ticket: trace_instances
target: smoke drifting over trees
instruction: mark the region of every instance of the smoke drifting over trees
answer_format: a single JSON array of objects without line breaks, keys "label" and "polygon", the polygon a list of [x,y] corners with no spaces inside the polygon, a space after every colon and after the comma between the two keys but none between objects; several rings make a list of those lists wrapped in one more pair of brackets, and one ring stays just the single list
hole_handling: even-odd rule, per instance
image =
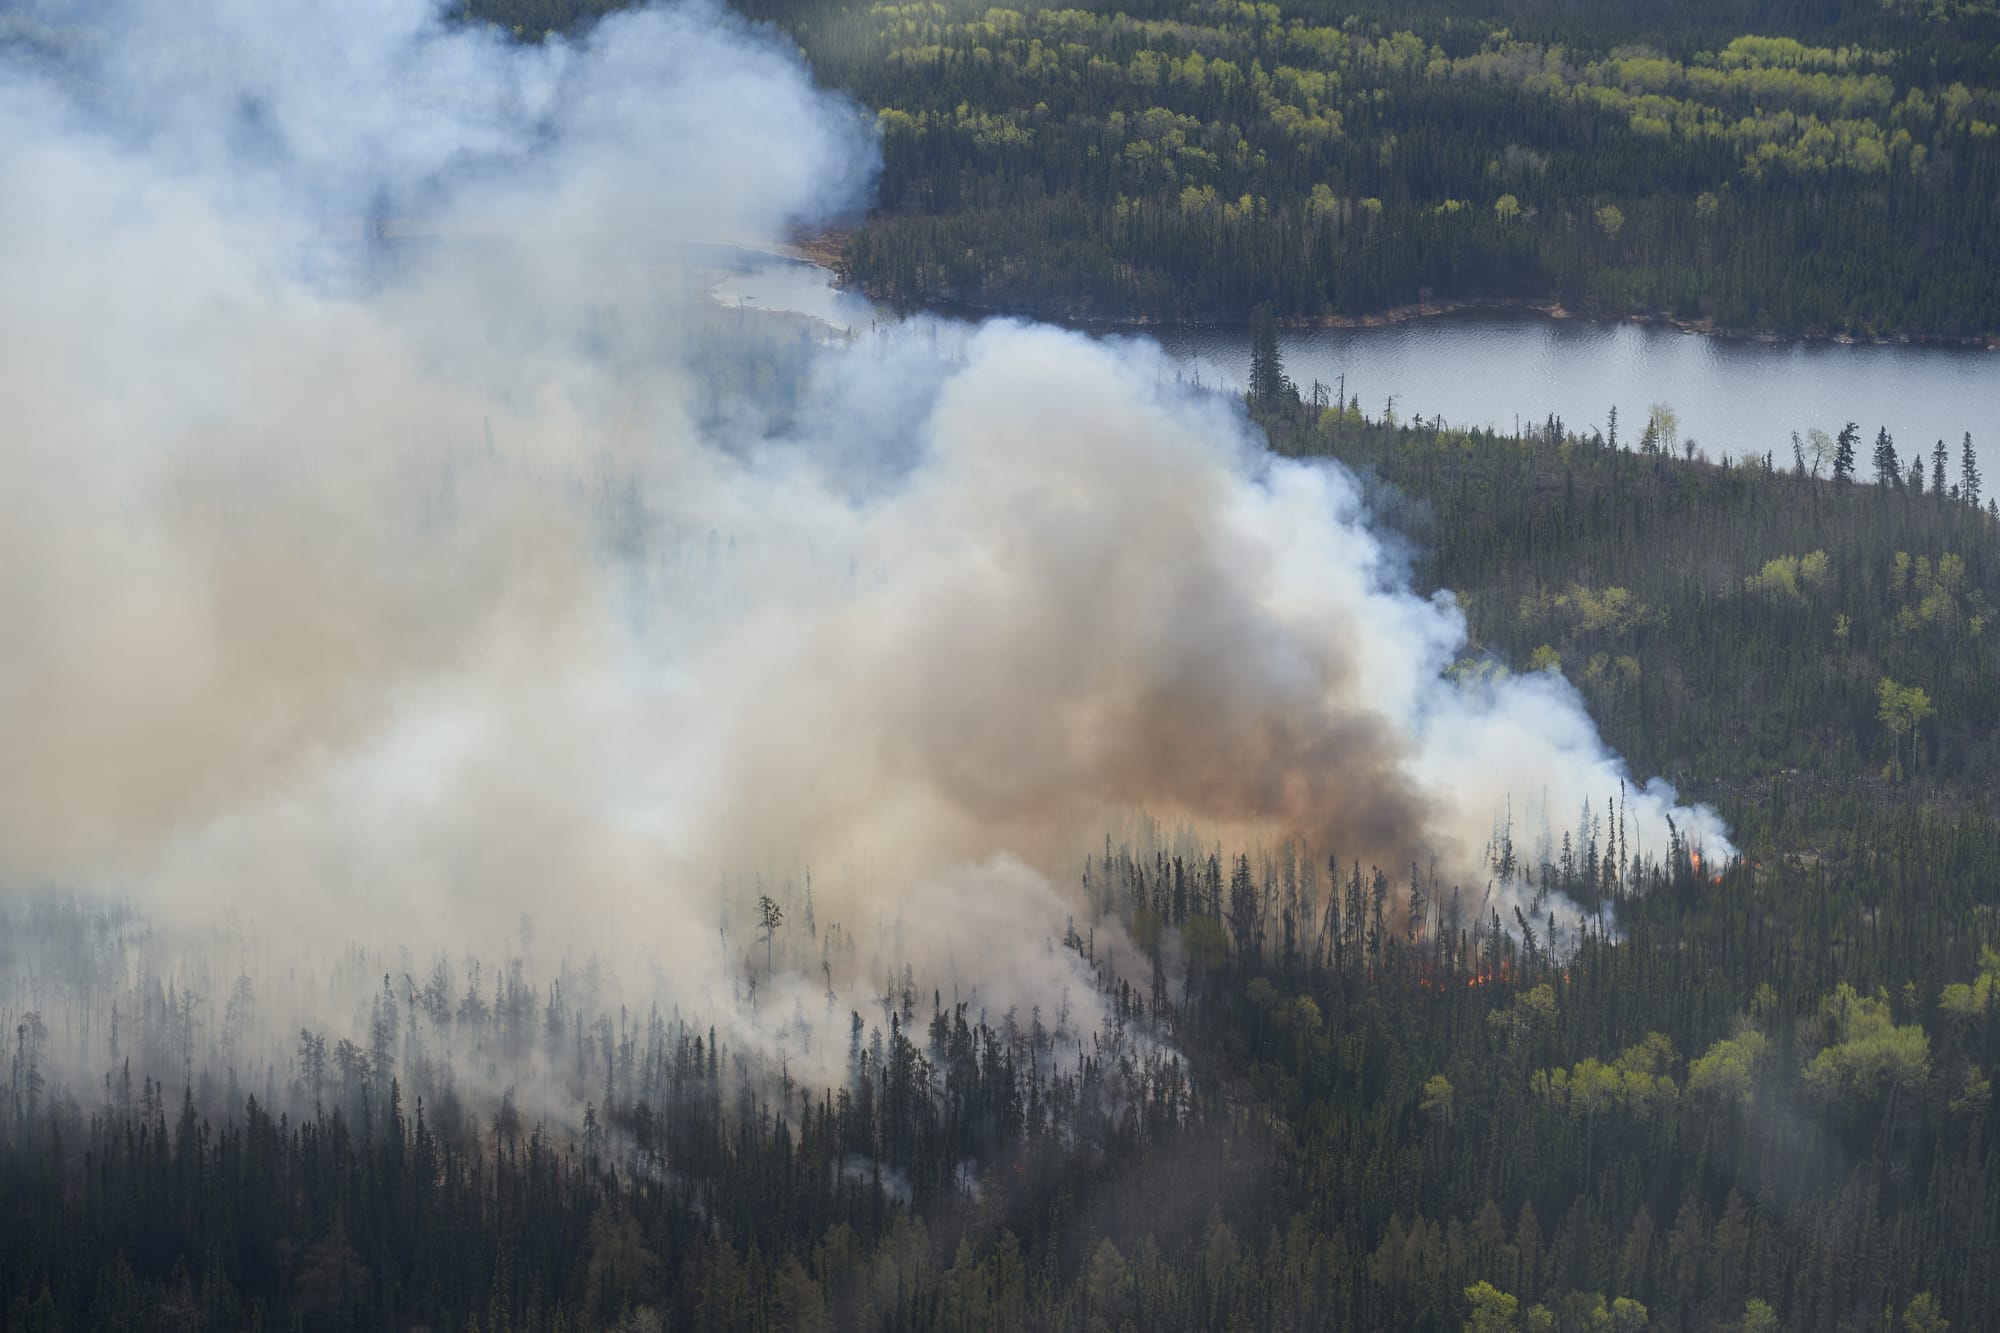
[{"label": "smoke drifting over trees", "polygon": [[[911,336],[811,347],[792,410],[716,393],[705,377],[735,318],[709,302],[689,246],[769,244],[862,207],[876,161],[871,118],[819,90],[774,39],[702,4],[613,16],[578,40],[523,48],[411,2],[175,7],[147,1],[35,10],[12,21],[0,89],[0,390],[10,405],[0,492],[0,889],[75,889],[137,901],[160,922],[199,925],[233,912],[262,923],[269,955],[335,940],[493,949],[532,911],[549,952],[590,948],[725,1016],[758,948],[747,889],[718,924],[717,883],[816,867],[819,919],[899,931],[901,956],[964,978],[996,1012],[1090,989],[1076,954],[1048,947],[1075,907],[1061,888],[1090,840],[1141,810],[1215,838],[1279,840],[1394,867],[1418,859],[1477,891],[1496,819],[1561,830],[1618,795],[1626,774],[1558,676],[1448,676],[1465,636],[1451,600],[1417,598],[1339,466],[1272,458],[1231,403],[1175,388],[1151,347],[997,322],[942,357]],[[1657,782],[1626,796],[1630,850],[1664,855],[1670,826],[1726,859],[1724,830]],[[744,1008],[779,1022],[833,980],[779,952]]]}]

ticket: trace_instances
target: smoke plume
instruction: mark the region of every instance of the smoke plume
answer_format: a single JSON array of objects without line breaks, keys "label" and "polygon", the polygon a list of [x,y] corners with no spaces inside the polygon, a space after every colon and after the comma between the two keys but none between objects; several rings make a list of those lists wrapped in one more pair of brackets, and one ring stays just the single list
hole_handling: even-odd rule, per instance
[{"label": "smoke plume", "polygon": [[[410,0],[47,3],[0,17],[0,394],[10,407],[0,446],[0,888],[73,887],[129,896],[169,918],[255,912],[306,939],[494,940],[532,910],[547,933],[659,967],[684,994],[729,984],[717,936],[717,887],[813,872],[820,915],[899,929],[908,954],[955,967],[1003,1004],[1049,1002],[1075,975],[1047,943],[1070,908],[1056,883],[1107,824],[1140,809],[1219,837],[1285,838],[1386,867],[1426,858],[1476,888],[1496,814],[1601,808],[1626,776],[1567,685],[1543,674],[1466,687],[1445,678],[1466,634],[1451,599],[1416,597],[1340,467],[1271,457],[1232,403],[1176,387],[1153,346],[998,321],[940,355],[912,336],[830,345],[793,326],[773,332],[706,299],[698,246],[766,246],[864,207],[875,162],[871,117],[820,89],[778,39],[701,3],[613,15],[580,38],[524,46]],[[1663,851],[1667,818],[1726,856],[1720,824],[1656,783],[1629,798],[1634,844]]]}]

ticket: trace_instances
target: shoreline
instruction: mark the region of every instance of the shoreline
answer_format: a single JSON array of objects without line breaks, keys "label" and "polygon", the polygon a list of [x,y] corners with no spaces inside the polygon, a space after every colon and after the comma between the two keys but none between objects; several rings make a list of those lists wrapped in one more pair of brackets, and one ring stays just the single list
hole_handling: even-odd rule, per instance
[{"label": "shoreline", "polygon": [[1883,335],[1857,335],[1808,332],[1789,333],[1722,326],[1709,319],[1684,319],[1661,312],[1621,311],[1595,307],[1568,308],[1556,301],[1528,298],[1470,297],[1421,302],[1357,316],[1306,317],[1278,321],[1282,328],[1377,328],[1469,311],[1491,311],[1535,314],[1554,320],[1576,320],[1599,323],[1624,323],[1673,328],[1685,333],[1728,341],[1778,345],[1790,343],[1826,343],[1842,345],[1893,345],[1955,347],[1970,350],[2000,350],[2000,334],[1978,335],[1893,334]]},{"label": "shoreline", "polygon": [[[2000,351],[2000,334],[1982,335],[1785,333],[1720,326],[1709,319],[1689,320],[1661,313],[1566,306],[1557,301],[1527,298],[1472,297],[1431,300],[1358,315],[1293,316],[1276,319],[1277,328],[1288,331],[1337,330],[1383,328],[1470,313],[1529,314],[1552,320],[1604,324],[1631,324],[1674,329],[1686,334],[1732,342],[1772,345],[1819,344],[1858,346],[1920,346],[1975,351]],[[833,269],[835,286],[886,306],[979,317],[1012,317],[1038,319],[1084,329],[1148,331],[1163,328],[1248,328],[1248,321],[1216,318],[1088,315],[1029,306],[1009,306],[960,301],[904,303],[852,285]]]},{"label": "shoreline", "polygon": [[[1659,311],[1621,310],[1590,306],[1568,307],[1552,299],[1516,297],[1462,297],[1427,300],[1354,315],[1289,316],[1277,319],[1278,328],[1295,331],[1380,328],[1470,312],[1535,314],[1553,320],[1650,325],[1725,341],[1777,345],[1793,343],[1813,344],[1946,347],[1967,350],[2000,351],[2000,333],[1961,335],[1910,333],[1863,335],[1816,332],[1789,333],[1724,326],[1707,319],[1685,319]],[[968,317],[1012,317],[1045,320],[1076,328],[1143,331],[1165,327],[1214,328],[1248,327],[1248,320],[1148,315],[1096,315],[1065,312],[1035,303],[1004,305],[956,300],[903,302],[852,283],[838,268],[848,233],[827,233],[795,240],[790,248],[795,258],[829,272],[834,287],[899,310],[918,309]]]}]

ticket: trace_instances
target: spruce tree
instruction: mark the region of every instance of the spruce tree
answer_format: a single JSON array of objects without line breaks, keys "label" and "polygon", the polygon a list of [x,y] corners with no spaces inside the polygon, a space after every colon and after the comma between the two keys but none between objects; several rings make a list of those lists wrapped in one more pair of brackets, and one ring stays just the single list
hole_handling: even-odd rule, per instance
[{"label": "spruce tree", "polygon": [[1846,486],[1852,483],[1855,460],[1855,446],[1858,440],[1858,423],[1849,421],[1837,437],[1837,447],[1833,470],[1833,478],[1837,486]]},{"label": "spruce tree", "polygon": [[1880,427],[1874,449],[1873,459],[1876,486],[1886,489],[1900,487],[1902,480],[1900,462],[1891,437],[1886,427]]},{"label": "spruce tree", "polygon": [[1284,374],[1275,318],[1271,304],[1267,301],[1257,306],[1253,314],[1252,358],[1250,372],[1250,397],[1257,406],[1272,407],[1294,403],[1297,398],[1296,390]]}]

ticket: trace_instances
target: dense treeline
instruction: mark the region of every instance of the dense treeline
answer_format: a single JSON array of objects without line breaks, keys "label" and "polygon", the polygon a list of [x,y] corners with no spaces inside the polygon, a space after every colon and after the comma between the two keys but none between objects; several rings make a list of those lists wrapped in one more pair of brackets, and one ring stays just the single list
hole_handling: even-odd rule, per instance
[{"label": "dense treeline", "polygon": [[[1695,845],[1634,849],[1615,793],[1582,812],[1518,809],[1496,829],[1483,885],[1281,845],[1237,854],[1158,831],[1090,858],[1069,949],[1105,997],[1101,1028],[1078,1029],[1066,1004],[1031,1014],[982,1015],[889,958],[865,969],[874,1001],[813,1017],[846,1051],[823,1082],[673,1011],[627,1012],[590,968],[567,963],[539,983],[522,958],[388,978],[372,957],[341,960],[352,1021],[269,1042],[258,983],[217,970],[160,978],[120,952],[136,927],[114,912],[62,903],[11,919],[7,935],[51,970],[7,999],[13,1046],[0,1122],[0,1303],[9,1327],[894,1328],[1888,1328],[2000,1328],[2000,1141],[1989,1106],[2000,1043],[1997,663],[1986,617],[2000,586],[2000,532],[1963,447],[1908,450],[1856,430],[1781,458],[1720,466],[1682,457],[1669,415],[1582,437],[1555,421],[1519,439],[1295,403],[1276,365],[1260,415],[1282,451],[1339,456],[1367,476],[1379,513],[1412,536],[1418,583],[1458,588],[1473,640],[1457,670],[1469,689],[1501,669],[1563,672],[1642,772],[1664,771],[1729,818],[1745,855],[1718,874]],[[809,883],[773,888],[771,944],[788,972],[852,967],[852,938],[813,917]]]},{"label": "dense treeline", "polygon": [[2000,70],[1992,57],[2000,24],[1989,7],[1953,5],[1946,16],[1890,8],[1751,6],[1724,30],[1715,7],[1524,7],[1511,26],[1487,8],[1440,5],[1391,13],[1308,4],[1167,3],[1003,8],[967,3],[797,5],[770,0],[748,8],[788,26],[821,76],[879,113],[886,162],[874,214],[846,244],[845,269],[872,293],[910,302],[953,302],[1072,316],[1241,318],[1267,300],[1282,318],[1350,315],[1434,300],[1494,297],[1663,314],[1743,329],[1987,336],[2000,332],[2000,287],[1984,257],[2000,247]]},{"label": "dense treeline", "polygon": [[[1931,795],[1981,803],[2000,781],[2000,656],[1989,623],[2000,574],[1995,520],[1969,437],[1899,446],[1884,430],[1873,434],[1891,484],[1855,484],[1866,464],[1840,469],[1838,440],[1794,439],[1791,454],[1716,465],[1683,461],[1670,409],[1655,408],[1648,419],[1577,437],[1556,420],[1520,440],[1418,422],[1391,427],[1331,407],[1270,416],[1274,436],[1287,451],[1334,453],[1432,507],[1411,517],[1430,584],[1457,590],[1477,642],[1517,666],[1538,660],[1558,668],[1587,695],[1608,739],[1642,771],[1768,790],[1793,772],[1822,785],[1839,773],[1883,791],[1887,772],[1904,770]],[[1924,690],[1932,712],[1908,726],[1884,713],[1883,678]]]}]

